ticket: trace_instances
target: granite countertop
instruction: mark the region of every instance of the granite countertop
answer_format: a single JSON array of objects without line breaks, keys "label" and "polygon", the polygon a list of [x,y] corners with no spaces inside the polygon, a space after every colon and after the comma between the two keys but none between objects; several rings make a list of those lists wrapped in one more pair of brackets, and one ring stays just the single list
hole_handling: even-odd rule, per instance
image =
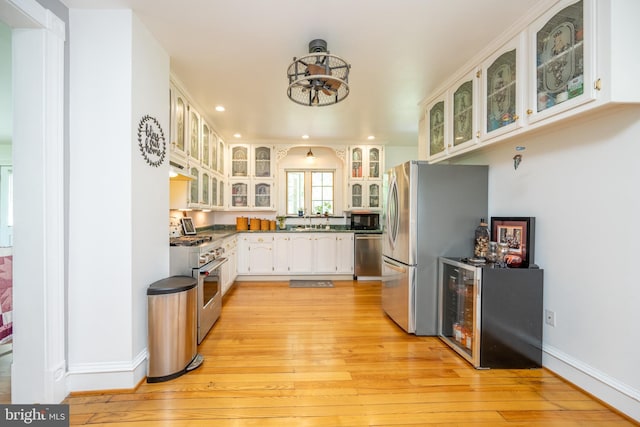
[{"label": "granite countertop", "polygon": [[201,234],[211,235],[216,240],[224,239],[238,233],[291,233],[328,232],[364,234],[382,234],[382,230],[351,230],[348,226],[339,225],[337,226],[333,226],[328,230],[324,228],[307,228],[295,226],[289,226],[285,229],[267,230],[236,230],[236,226],[225,226],[221,227],[217,226],[198,229],[198,233]]}]

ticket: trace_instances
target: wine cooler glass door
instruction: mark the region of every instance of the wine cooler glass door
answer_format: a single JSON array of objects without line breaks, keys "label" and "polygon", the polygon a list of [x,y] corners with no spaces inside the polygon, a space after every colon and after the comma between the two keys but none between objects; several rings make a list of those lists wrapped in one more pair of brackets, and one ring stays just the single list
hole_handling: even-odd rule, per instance
[{"label": "wine cooler glass door", "polygon": [[475,366],[479,366],[479,325],[477,311],[480,306],[478,288],[481,269],[457,263],[451,264],[441,259],[440,264],[441,306],[440,314],[441,318],[439,335],[457,352]]}]

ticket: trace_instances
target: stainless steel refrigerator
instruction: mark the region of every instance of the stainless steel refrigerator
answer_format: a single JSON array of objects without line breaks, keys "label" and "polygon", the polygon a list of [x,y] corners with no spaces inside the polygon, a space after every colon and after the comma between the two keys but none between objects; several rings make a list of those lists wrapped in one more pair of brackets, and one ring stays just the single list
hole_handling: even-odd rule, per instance
[{"label": "stainless steel refrigerator", "polygon": [[487,218],[488,181],[488,166],[431,164],[420,161],[409,161],[387,171],[388,188],[385,224],[383,231],[382,306],[387,315],[406,331],[418,335],[437,336],[438,314],[438,256],[464,257],[473,255],[474,232],[481,218]]}]

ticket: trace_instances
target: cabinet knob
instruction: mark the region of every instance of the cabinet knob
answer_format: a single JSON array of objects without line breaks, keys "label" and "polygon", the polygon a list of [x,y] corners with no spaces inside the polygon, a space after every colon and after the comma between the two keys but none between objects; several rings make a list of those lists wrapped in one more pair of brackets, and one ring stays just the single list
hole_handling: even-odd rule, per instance
[{"label": "cabinet knob", "polygon": [[602,89],[602,83],[600,78],[595,81],[594,88],[599,91]]},{"label": "cabinet knob", "polygon": [[527,109],[527,114],[529,115],[533,114],[533,110],[531,109]]},{"label": "cabinet knob", "polygon": [[513,116],[514,121],[516,121],[520,118],[519,117],[517,114]]}]

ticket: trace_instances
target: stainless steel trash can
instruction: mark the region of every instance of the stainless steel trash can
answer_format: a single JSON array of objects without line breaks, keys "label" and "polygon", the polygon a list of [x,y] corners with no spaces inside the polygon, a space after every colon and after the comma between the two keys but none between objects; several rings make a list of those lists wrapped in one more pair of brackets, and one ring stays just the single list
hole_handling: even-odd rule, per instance
[{"label": "stainless steel trash can", "polygon": [[147,382],[151,383],[166,381],[177,377],[199,366],[203,359],[197,352],[197,279],[187,276],[174,276],[154,282],[147,290],[148,306],[148,363]]}]

